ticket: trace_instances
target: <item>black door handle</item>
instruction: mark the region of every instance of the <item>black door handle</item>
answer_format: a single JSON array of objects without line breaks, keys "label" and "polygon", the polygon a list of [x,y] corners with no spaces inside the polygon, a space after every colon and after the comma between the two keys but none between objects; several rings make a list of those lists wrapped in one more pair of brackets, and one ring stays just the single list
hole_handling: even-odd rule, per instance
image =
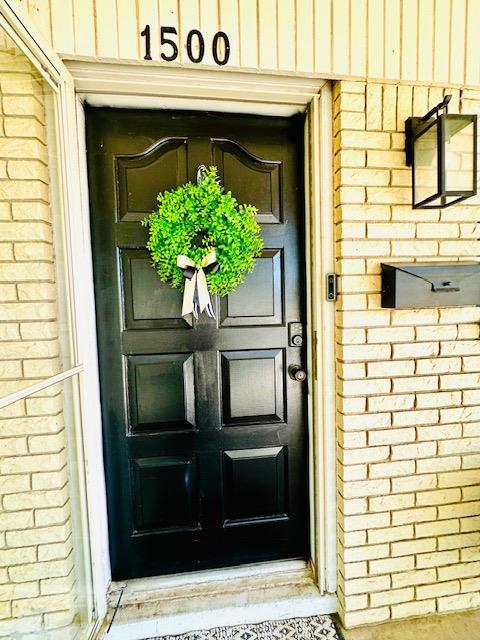
[{"label": "black door handle", "polygon": [[305,381],[307,377],[307,372],[297,365],[293,365],[289,367],[289,375],[291,379],[296,381],[301,382]]}]

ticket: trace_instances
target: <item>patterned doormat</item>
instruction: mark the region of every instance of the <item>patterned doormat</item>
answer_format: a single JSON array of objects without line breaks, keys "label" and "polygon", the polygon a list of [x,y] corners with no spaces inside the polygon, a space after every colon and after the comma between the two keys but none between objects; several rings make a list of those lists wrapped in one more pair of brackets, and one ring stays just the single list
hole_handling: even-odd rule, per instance
[{"label": "patterned doormat", "polygon": [[160,636],[150,640],[339,640],[334,624],[330,616],[322,615],[305,618],[296,618],[285,620],[269,621],[257,624],[241,625],[230,627],[220,627],[203,631],[195,631],[175,636]]}]

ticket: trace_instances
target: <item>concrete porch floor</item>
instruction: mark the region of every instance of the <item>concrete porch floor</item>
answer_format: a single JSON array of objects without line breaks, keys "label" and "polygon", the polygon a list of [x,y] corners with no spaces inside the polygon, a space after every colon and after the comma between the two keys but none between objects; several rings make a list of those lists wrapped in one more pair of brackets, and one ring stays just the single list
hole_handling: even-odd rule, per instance
[{"label": "concrete porch floor", "polygon": [[348,630],[339,628],[344,640],[476,640],[480,639],[480,609],[472,611],[453,613],[402,620]]}]

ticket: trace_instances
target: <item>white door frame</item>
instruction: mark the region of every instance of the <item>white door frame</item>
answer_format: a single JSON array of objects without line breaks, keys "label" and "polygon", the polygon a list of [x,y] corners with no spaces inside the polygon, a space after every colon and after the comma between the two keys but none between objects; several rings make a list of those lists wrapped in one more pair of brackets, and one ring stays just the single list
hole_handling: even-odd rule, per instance
[{"label": "white door frame", "polygon": [[[77,147],[81,190],[83,251],[90,265],[88,273],[84,273],[83,284],[88,291],[85,332],[92,351],[90,374],[98,397],[98,372],[93,363],[97,356],[94,314],[94,301],[91,259],[90,230],[85,142],[84,104],[130,108],[161,108],[241,112],[267,115],[288,115],[308,110],[305,133],[306,253],[307,274],[308,363],[311,376],[309,385],[311,556],[320,595],[336,593],[336,543],[335,440],[334,305],[326,300],[324,283],[326,273],[334,271],[333,195],[332,186],[332,104],[331,87],[327,82],[303,78],[290,78],[279,76],[260,77],[245,73],[206,72],[156,66],[96,63],[67,59],[66,64],[73,76],[77,95],[76,112]],[[104,536],[94,551],[100,563],[108,566],[108,537]],[[101,465],[97,459],[94,466],[95,485],[103,486]],[[96,412],[95,425],[97,448],[101,438],[101,426]],[[90,447],[94,461],[98,454]]]}]

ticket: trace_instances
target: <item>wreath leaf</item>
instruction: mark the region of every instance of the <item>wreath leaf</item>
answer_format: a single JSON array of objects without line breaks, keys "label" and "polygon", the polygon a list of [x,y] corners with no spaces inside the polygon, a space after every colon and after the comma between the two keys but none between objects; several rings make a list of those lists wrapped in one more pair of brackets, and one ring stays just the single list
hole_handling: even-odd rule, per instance
[{"label": "wreath leaf", "polygon": [[[203,175],[199,184],[187,183],[176,189],[157,194],[158,209],[142,220],[142,225],[149,227],[149,238],[146,246],[152,257],[153,265],[162,281],[183,292],[184,286],[184,275],[176,263],[178,254],[184,254],[199,267],[203,259],[212,249],[216,250],[217,259],[220,269],[215,273],[206,274],[210,293],[224,296],[234,291],[243,281],[246,274],[252,271],[264,245],[260,235],[260,227],[255,218],[257,210],[252,204],[239,204],[230,191],[225,193],[223,186],[219,184],[218,169],[212,165]],[[200,236],[200,242],[194,242]]]}]

